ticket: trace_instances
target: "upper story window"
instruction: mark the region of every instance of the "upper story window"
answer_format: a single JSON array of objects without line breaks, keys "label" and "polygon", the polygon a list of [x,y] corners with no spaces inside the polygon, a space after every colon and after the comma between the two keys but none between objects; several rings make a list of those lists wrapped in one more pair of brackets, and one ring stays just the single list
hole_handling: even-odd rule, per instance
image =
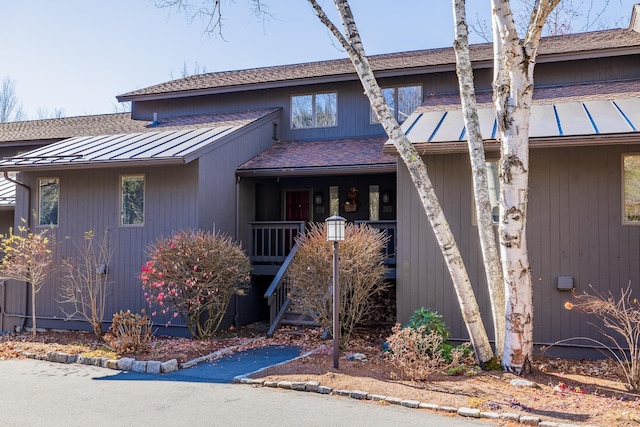
[{"label": "upper story window", "polygon": [[623,154],[623,213],[623,224],[630,225],[640,225],[640,154]]},{"label": "upper story window", "polygon": [[318,93],[292,96],[291,101],[291,125],[293,129],[311,128],[318,127],[329,127],[337,125],[337,93],[333,92],[331,93]]},{"label": "upper story window", "polygon": [[144,175],[123,175],[121,178],[121,217],[120,224],[124,226],[133,225],[144,225],[144,202],[145,194]]},{"label": "upper story window", "polygon": [[38,226],[58,226],[59,187],[59,178],[40,178],[38,181],[38,200],[39,204],[38,209]]},{"label": "upper story window", "polygon": [[[422,85],[415,85],[413,86],[403,86],[382,88],[383,94],[388,105],[395,117],[398,123],[403,123],[408,117],[422,102]],[[374,111],[372,109],[371,114],[371,123],[378,123],[378,121]]]}]

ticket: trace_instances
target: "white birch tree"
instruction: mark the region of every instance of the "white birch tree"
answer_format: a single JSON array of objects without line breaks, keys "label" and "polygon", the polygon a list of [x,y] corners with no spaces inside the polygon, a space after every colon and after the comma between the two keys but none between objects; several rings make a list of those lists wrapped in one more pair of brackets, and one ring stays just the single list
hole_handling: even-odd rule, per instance
[{"label": "white birch tree", "polygon": [[502,354],[504,347],[505,326],[506,322],[505,313],[505,293],[502,270],[495,237],[487,177],[486,160],[476,105],[475,89],[472,66],[469,49],[468,30],[464,1],[453,1],[455,34],[454,47],[456,55],[456,72],[458,76],[460,94],[472,171],[474,195],[476,208],[476,221],[480,240],[484,266],[491,305],[494,328],[496,354]]},{"label": "white birch tree", "polygon": [[454,236],[445,217],[430,179],[424,162],[398,124],[387,104],[370,65],[354,18],[347,0],[334,0],[340,16],[344,33],[331,21],[316,0],[308,0],[320,20],[331,32],[348,54],[359,77],[373,110],[406,166],[417,191],[426,214],[440,247],[450,274],[464,321],[479,362],[482,366],[494,358],[494,356],[468,274]]},{"label": "white birch tree", "polygon": [[[534,70],[543,27],[546,20],[560,0],[539,0],[535,2],[527,32],[522,40],[518,35],[509,0],[492,0],[492,26],[494,45],[493,99],[497,118],[499,139],[501,143],[501,156],[499,166],[500,188],[499,240],[506,298],[505,316],[506,320],[505,346],[501,357],[504,369],[518,373],[529,371],[533,349],[533,289],[527,248],[526,229],[529,165],[529,125],[534,86]],[[453,0],[463,4],[465,0]]]},{"label": "white birch tree", "polygon": [[[501,142],[500,177],[500,219],[498,228],[500,251],[498,255],[491,217],[484,152],[477,113],[464,0],[452,0],[456,33],[455,47],[460,90],[472,168],[477,220],[494,322],[497,354],[501,354],[504,370],[521,373],[529,370],[533,349],[533,309],[532,284],[526,242],[526,223],[528,191],[528,130],[533,91],[533,70],[544,23],[560,0],[536,0],[525,37],[521,40],[518,35],[509,0],[492,0],[492,28],[494,44],[494,101],[498,123],[498,136]],[[475,296],[460,252],[438,201],[424,162],[401,129],[390,110],[369,64],[348,0],[333,0],[340,16],[342,31],[328,17],[316,0],[307,0],[320,20],[344,48],[352,62],[372,107],[384,129],[407,168],[441,249],[454,286],[464,321],[481,366],[492,359],[493,355]],[[210,28],[219,28],[220,2],[214,1],[217,20],[209,21]]]}]

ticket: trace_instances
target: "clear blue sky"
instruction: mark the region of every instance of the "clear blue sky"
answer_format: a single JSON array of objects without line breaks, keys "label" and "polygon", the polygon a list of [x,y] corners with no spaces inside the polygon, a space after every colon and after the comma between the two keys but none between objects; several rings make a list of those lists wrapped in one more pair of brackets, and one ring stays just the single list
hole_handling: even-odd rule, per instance
[{"label": "clear blue sky", "polygon": [[[345,57],[313,13],[306,0],[268,0],[274,18],[264,23],[252,19],[245,0],[237,0],[223,11],[225,15],[224,39],[203,35],[203,22],[195,21],[189,24],[183,15],[171,14],[168,10],[156,8],[151,0],[0,0],[0,37],[2,41],[0,79],[9,77],[16,82],[16,93],[29,119],[37,119],[39,107],[50,112],[63,108],[65,116],[108,113],[115,112],[116,95],[180,77],[184,64],[192,72],[196,63],[210,72],[312,61]],[[453,39],[451,1],[445,0],[351,0],[351,4],[369,54],[450,46]],[[638,0],[611,0],[604,22],[628,24],[632,6]],[[469,12],[470,18],[481,11],[488,17],[489,1],[469,0],[474,9]],[[333,2],[321,0],[328,11],[334,12]],[[593,0],[597,4],[606,0]]]}]

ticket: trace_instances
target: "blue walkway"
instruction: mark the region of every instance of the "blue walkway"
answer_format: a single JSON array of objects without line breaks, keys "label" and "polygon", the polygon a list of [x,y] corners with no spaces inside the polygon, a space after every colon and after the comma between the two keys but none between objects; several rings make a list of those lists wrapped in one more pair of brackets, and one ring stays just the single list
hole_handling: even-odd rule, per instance
[{"label": "blue walkway", "polygon": [[180,369],[176,372],[164,374],[151,374],[122,371],[117,374],[99,378],[95,380],[134,380],[157,381],[174,381],[220,383],[231,383],[234,377],[250,373],[260,369],[290,360],[300,355],[300,348],[289,346],[267,346],[260,348],[256,348],[238,352],[220,358],[210,362],[203,362],[191,368],[185,369]]}]

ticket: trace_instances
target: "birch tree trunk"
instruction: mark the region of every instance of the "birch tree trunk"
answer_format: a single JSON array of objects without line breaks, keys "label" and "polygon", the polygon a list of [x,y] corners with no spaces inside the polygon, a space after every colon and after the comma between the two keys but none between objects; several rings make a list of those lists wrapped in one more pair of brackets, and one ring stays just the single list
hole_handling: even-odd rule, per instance
[{"label": "birch tree trunk", "polygon": [[346,36],[332,23],[316,0],[308,0],[321,22],[327,27],[346,50],[354,66],[373,109],[388,136],[393,143],[406,166],[419,195],[422,204],[441,249],[454,286],[464,321],[466,326],[479,363],[483,366],[494,357],[482,319],[475,295],[460,252],[442,210],[427,172],[426,166],[417,152],[402,130],[389,109],[369,63],[347,0],[333,0],[339,12]]},{"label": "birch tree trunk", "polygon": [[502,270],[495,237],[488,186],[485,154],[477,111],[473,73],[469,50],[468,29],[466,19],[465,0],[453,0],[455,32],[454,48],[456,55],[456,70],[458,77],[462,109],[466,131],[473,178],[474,197],[476,208],[476,220],[480,241],[486,278],[491,304],[495,341],[495,352],[499,355],[503,353],[506,320],[505,315],[505,295]]},{"label": "birch tree trunk", "polygon": [[520,41],[508,0],[492,0],[492,25],[494,40],[494,74],[493,89],[499,136],[501,143],[501,159],[499,167],[500,185],[500,210],[499,233],[502,266],[506,297],[506,329],[502,363],[505,370],[517,373],[529,372],[533,350],[533,289],[527,248],[526,227],[528,193],[529,153],[528,141],[530,112],[534,88],[533,73],[543,25],[548,16],[560,0],[536,0],[525,39]]}]

